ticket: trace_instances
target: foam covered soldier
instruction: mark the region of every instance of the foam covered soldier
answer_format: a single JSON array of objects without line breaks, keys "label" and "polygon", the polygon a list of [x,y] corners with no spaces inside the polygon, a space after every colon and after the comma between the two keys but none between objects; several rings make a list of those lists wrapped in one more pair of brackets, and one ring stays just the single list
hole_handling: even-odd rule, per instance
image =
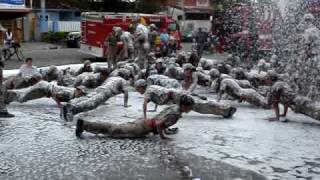
[{"label": "foam covered soldier", "polygon": [[212,69],[209,73],[212,82],[211,85],[211,89],[215,92],[219,92],[220,87],[222,80],[227,79],[232,79],[242,88],[252,88],[252,87],[251,83],[247,80],[241,80],[235,79],[231,76],[226,74],[222,74],[216,69]]},{"label": "foam covered soldier", "polygon": [[209,72],[202,69],[202,67],[197,67],[196,69],[198,76],[198,85],[205,86],[210,86],[210,81],[211,83]]},{"label": "foam covered soldier", "polygon": [[156,75],[152,75],[147,78],[147,83],[149,86],[152,85],[157,85],[162,87],[173,88],[181,89],[182,87],[180,83],[176,79],[172,79],[166,76],[162,75],[158,75],[154,74]]},{"label": "foam covered soldier", "polygon": [[34,65],[33,67],[33,59],[31,58],[27,58],[25,62],[20,68],[18,73],[16,76],[12,76],[8,78],[8,79],[4,81],[4,85],[6,89],[19,89],[31,86],[35,84],[41,80],[41,75],[38,70]]},{"label": "foam covered soldier", "polygon": [[178,53],[175,63],[179,64],[180,68],[181,66],[182,68],[183,64],[187,63],[187,56],[186,52],[182,51],[183,52]]},{"label": "foam covered soldier", "polygon": [[181,83],[184,90],[191,92],[193,92],[196,88],[198,84],[198,74],[195,70],[195,68],[191,65],[193,64],[188,63],[183,66],[184,73],[183,74],[183,81]]},{"label": "foam covered soldier", "polygon": [[93,69],[91,65],[91,61],[90,60],[86,60],[83,64],[82,68],[81,66],[80,69],[77,70],[74,75],[77,76],[85,72],[93,72]]},{"label": "foam covered soldier", "polygon": [[166,70],[166,65],[165,67],[164,60],[162,58],[158,58],[160,59],[157,59],[155,64],[151,66],[150,71],[155,71],[155,74],[163,75],[164,74]]},{"label": "foam covered soldier", "polygon": [[95,88],[99,86],[108,78],[109,72],[106,68],[105,70],[100,72],[101,73],[83,73],[78,76],[77,77],[73,86],[74,87],[80,86],[80,85],[84,86],[88,88]]},{"label": "foam covered soldier", "polygon": [[147,85],[144,80],[140,80],[135,83],[135,87],[138,92],[142,94],[144,94],[144,99],[143,110],[145,120],[147,117],[146,113],[147,111],[147,105],[150,101],[156,104],[155,111],[158,105],[177,104],[182,96],[189,96],[195,101],[195,105],[194,105],[192,110],[199,113],[203,114],[207,114],[220,115],[226,118],[230,117],[235,113],[236,109],[236,108],[226,105],[212,101],[207,101],[199,99],[198,98],[188,94],[182,90],[181,89],[167,88],[159,86],[152,85],[147,87]]},{"label": "foam covered soldier", "polygon": [[247,78],[247,77],[246,73],[244,69],[240,67],[235,67],[237,68],[232,68],[230,72],[230,74],[234,79],[241,80],[246,80]]},{"label": "foam covered soldier", "polygon": [[55,81],[57,81],[58,85],[62,85],[63,84],[62,80],[63,82],[63,72],[59,70],[56,66],[52,65],[50,67],[45,69],[41,69],[39,70],[42,77],[42,80],[50,82]]},{"label": "foam covered soldier", "polygon": [[133,36],[130,32],[126,31],[123,31],[120,27],[116,30],[117,36],[121,37],[120,38],[120,42],[124,43],[123,44],[123,49],[122,47],[121,52],[118,52],[118,56],[117,61],[120,61],[126,59],[131,59],[133,58],[134,48]]},{"label": "foam covered soldier", "polygon": [[6,95],[7,97],[6,89],[2,83],[3,79],[3,74],[4,64],[1,58],[0,60],[0,117],[3,118],[10,118],[14,117],[14,115],[8,112],[7,108],[6,107]]},{"label": "foam covered soldier", "polygon": [[159,134],[161,139],[170,139],[164,134],[170,134],[166,130],[170,127],[176,124],[178,120],[182,117],[182,113],[186,113],[190,112],[194,103],[193,99],[187,96],[180,97],[180,101],[177,105],[173,105],[166,108],[152,118],[144,120],[145,119],[139,119],[132,122],[125,123],[121,124],[115,124],[104,122],[92,122],[86,121],[79,119],[77,123],[76,134],[77,137],[80,137],[84,131],[96,134],[103,134],[108,135],[115,138],[139,138],[144,137],[152,133],[155,134]]},{"label": "foam covered soldier", "polygon": [[118,37],[116,35],[116,30],[117,26],[113,27],[113,31],[106,37],[104,44],[107,48],[106,54],[108,65],[109,70],[112,70],[116,68],[116,61],[117,47]]},{"label": "foam covered soldier", "polygon": [[270,69],[271,65],[270,63],[266,62],[266,60],[264,59],[260,59],[257,65],[258,69],[258,72],[261,73],[262,71],[266,72]]},{"label": "foam covered soldier", "polygon": [[256,106],[264,108],[269,108],[268,100],[257,92],[256,90],[250,88],[244,89],[246,88],[241,88],[239,84],[233,79],[225,79],[221,81],[220,87],[218,95],[218,103],[221,99],[223,94],[225,93],[230,96],[240,101],[240,102],[244,101]]},{"label": "foam covered soldier", "polygon": [[30,87],[22,89],[16,90],[8,90],[8,92],[10,99],[9,101],[16,101],[21,103],[25,103],[25,102],[46,97],[54,99],[60,108],[61,102],[68,102],[72,99],[77,98],[83,96],[87,93],[87,89],[83,86],[79,86],[75,88],[66,87],[62,86],[55,85],[54,83],[50,83],[46,81],[41,81],[36,84]]},{"label": "foam covered soldier", "polygon": [[293,103],[291,104],[290,105],[291,109],[296,113],[300,113],[308,116],[316,120],[320,121],[320,109],[319,102],[315,101],[313,101],[310,99],[306,97],[300,96],[298,96],[293,99]]},{"label": "foam covered soldier", "polygon": [[202,67],[204,70],[210,70],[216,66],[213,60],[209,59],[201,58],[198,66]]},{"label": "foam covered soldier", "polygon": [[[271,91],[268,98],[268,103],[271,104],[275,112],[276,116],[275,118],[270,118],[269,120],[271,121],[275,121],[280,119],[280,116],[282,117],[286,117],[288,110],[289,106],[293,104],[293,101],[296,96],[296,95],[293,91],[289,86],[288,84],[282,81],[278,81],[272,86]],[[280,114],[279,105],[280,103],[284,105],[284,113],[280,115]]]},{"label": "foam covered soldier", "polygon": [[196,51],[192,51],[188,59],[188,62],[194,66],[194,67],[198,67],[200,61],[200,57],[198,56]]},{"label": "foam covered soldier", "polygon": [[62,116],[63,118],[68,121],[72,121],[74,115],[96,109],[99,106],[103,104],[110,98],[119,94],[124,94],[124,106],[128,108],[128,85],[127,81],[120,77],[110,77],[100,86],[95,89],[94,91],[89,93],[85,96],[71,100],[69,103],[63,105],[62,110],[61,108]]},{"label": "foam covered soldier", "polygon": [[241,62],[239,61],[241,61],[239,56],[237,56],[230,54],[229,56],[228,54],[227,61],[226,59],[227,64],[231,65],[233,67],[238,67],[239,66]]},{"label": "foam covered soldier", "polygon": [[181,67],[177,67],[177,65],[173,62],[169,63],[169,64],[164,74],[164,75],[169,77],[170,78],[179,80],[183,80],[183,69]]}]

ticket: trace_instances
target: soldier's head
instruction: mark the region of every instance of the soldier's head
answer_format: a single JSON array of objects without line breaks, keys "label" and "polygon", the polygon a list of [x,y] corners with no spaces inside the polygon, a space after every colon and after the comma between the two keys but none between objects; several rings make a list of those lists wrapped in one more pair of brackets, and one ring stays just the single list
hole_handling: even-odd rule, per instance
[{"label": "soldier's head", "polygon": [[213,80],[220,77],[221,74],[220,74],[219,70],[212,68],[214,69],[211,69],[209,73],[211,80]]},{"label": "soldier's head", "polygon": [[184,75],[187,76],[192,76],[194,70],[195,70],[192,64],[188,63],[183,65]]},{"label": "soldier's head", "polygon": [[100,81],[105,81],[108,77],[110,73],[111,72],[107,69],[101,69],[100,71],[99,69],[100,75],[99,79],[100,77]]},{"label": "soldier's head", "polygon": [[27,66],[31,67],[33,64],[33,59],[29,57],[30,58],[26,58],[25,62]]},{"label": "soldier's head", "polygon": [[81,86],[76,87],[75,95],[76,99],[78,97],[85,96],[87,93],[87,88],[86,87],[81,85]]},{"label": "soldier's head", "polygon": [[269,86],[273,85],[277,80],[278,82],[279,77],[277,73],[273,70],[269,70],[267,73],[267,77],[265,81],[265,84]]},{"label": "soldier's head", "polygon": [[190,112],[193,108],[194,103],[195,103],[192,97],[191,97],[187,95],[182,95],[180,98],[180,111],[186,113]]},{"label": "soldier's head", "polygon": [[164,60],[161,58],[160,58],[156,60],[156,64],[154,65],[156,65],[156,69],[160,69],[164,67]]},{"label": "soldier's head", "polygon": [[83,68],[84,68],[84,72],[91,72],[92,71],[91,62],[90,60],[86,60],[84,63]]},{"label": "soldier's head", "polygon": [[141,80],[137,80],[134,85],[137,92],[141,93],[139,94],[144,94],[146,90],[147,86],[147,84],[145,80],[143,79],[139,79]]},{"label": "soldier's head", "polygon": [[313,23],[313,22],[315,19],[315,17],[310,13],[308,13],[304,15],[303,20],[307,23]]}]

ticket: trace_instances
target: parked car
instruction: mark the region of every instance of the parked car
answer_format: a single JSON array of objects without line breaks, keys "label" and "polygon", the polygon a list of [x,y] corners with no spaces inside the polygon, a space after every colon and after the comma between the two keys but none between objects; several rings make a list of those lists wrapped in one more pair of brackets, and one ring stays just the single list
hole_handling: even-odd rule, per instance
[{"label": "parked car", "polygon": [[70,32],[67,36],[67,47],[70,48],[80,48],[81,33],[79,32]]}]

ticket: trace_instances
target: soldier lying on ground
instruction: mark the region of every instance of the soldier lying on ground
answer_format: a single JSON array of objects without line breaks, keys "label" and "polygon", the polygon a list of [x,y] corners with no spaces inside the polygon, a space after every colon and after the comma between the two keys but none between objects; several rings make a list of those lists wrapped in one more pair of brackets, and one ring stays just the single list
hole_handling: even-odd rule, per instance
[{"label": "soldier lying on ground", "polygon": [[207,114],[220,115],[226,118],[230,117],[236,112],[236,108],[226,105],[221,104],[211,101],[205,101],[198,99],[196,99],[196,97],[192,95],[187,95],[187,92],[183,92],[181,89],[167,88],[153,85],[147,87],[147,85],[144,80],[140,80],[135,83],[135,87],[137,91],[141,94],[144,94],[145,98],[144,99],[143,109],[144,117],[146,120],[147,105],[150,101],[156,104],[156,108],[158,105],[177,104],[182,96],[189,96],[195,101],[195,105],[193,106],[193,110],[201,114]]},{"label": "soldier lying on ground", "polygon": [[182,113],[186,113],[190,112],[194,103],[193,99],[187,96],[182,96],[179,101],[178,105],[173,105],[166,108],[158,114],[152,118],[147,120],[139,119],[135,121],[121,124],[115,124],[103,122],[93,122],[85,121],[81,119],[78,120],[76,130],[76,136],[79,137],[82,135],[83,131],[85,131],[96,134],[103,134],[108,135],[115,138],[140,138],[145,136],[151,133],[155,134],[159,134],[161,139],[170,139],[163,134],[167,134],[166,129],[176,124],[178,120],[182,117]]},{"label": "soldier lying on ground", "polygon": [[180,83],[176,79],[172,79],[166,76],[162,75],[158,75],[154,74],[156,75],[152,75],[147,78],[147,83],[149,86],[152,85],[157,85],[162,87],[173,88],[181,89],[182,87]]},{"label": "soldier lying on ground", "polygon": [[227,79],[232,79],[242,88],[252,88],[252,87],[251,83],[247,80],[242,80],[234,79],[229,75],[225,74],[221,74],[218,70],[214,69],[213,69],[208,73],[210,74],[211,82],[211,88],[213,91],[214,92],[219,92],[219,91],[221,84],[222,80]]},{"label": "soldier lying on ground", "polygon": [[240,101],[245,101],[251,104],[256,106],[265,108],[269,108],[269,106],[266,98],[261,95],[256,91],[254,89],[248,88],[249,89],[241,88],[240,85],[233,79],[225,79],[221,81],[220,90],[219,88],[218,99],[217,97],[218,103],[221,99],[223,94],[225,93],[230,96]]},{"label": "soldier lying on ground", "polygon": [[58,86],[63,84],[62,80],[63,82],[63,75],[64,77],[63,71],[59,71],[59,70],[56,66],[52,65],[48,68],[42,69],[39,70],[42,77],[42,81],[43,80],[48,82],[57,81]]},{"label": "soldier lying on ground", "polygon": [[[306,97],[300,96],[294,93],[292,89],[289,87],[288,83],[282,81],[278,81],[272,86],[271,91],[269,98],[269,103],[273,106],[276,116],[275,118],[271,118],[268,120],[273,121],[279,121],[280,117],[286,117],[288,110],[289,106],[295,113],[300,113],[308,116],[317,120],[320,120],[320,107],[319,102],[315,102],[310,99]],[[280,115],[279,105],[280,103],[284,105],[284,113]]]},{"label": "soldier lying on ground", "polygon": [[80,113],[85,112],[96,109],[99,106],[103,104],[110,98],[119,94],[123,93],[124,95],[124,106],[128,108],[128,85],[127,81],[120,77],[110,77],[100,86],[95,89],[94,91],[89,93],[85,96],[71,100],[69,103],[63,105],[62,110],[62,116],[65,120],[69,121],[73,121],[73,116]]},{"label": "soldier lying on ground", "polygon": [[50,83],[45,81],[41,81],[36,84],[30,87],[22,89],[16,90],[8,90],[8,102],[15,101],[22,103],[29,101],[46,97],[54,99],[60,108],[61,102],[68,102],[72,99],[80,97],[85,95],[87,92],[86,88],[83,86],[79,86],[75,88],[71,88],[62,86],[55,85],[54,83]]},{"label": "soldier lying on ground", "polygon": [[40,81],[41,77],[40,73],[39,72],[35,66],[33,66],[33,59],[31,58],[27,58],[25,62],[20,68],[18,73],[16,76],[12,76],[7,79],[7,80],[3,82],[6,89],[19,89],[31,86],[35,84]]},{"label": "soldier lying on ground", "polygon": [[77,76],[85,72],[93,72],[93,69],[91,65],[91,61],[90,60],[86,60],[83,64],[84,65],[73,74],[76,76]]},{"label": "soldier lying on ground", "polygon": [[107,79],[109,74],[108,69],[105,69],[105,71],[101,71],[100,73],[83,73],[78,76],[77,77],[73,86],[74,87],[76,87],[82,85],[88,88],[95,88],[99,86]]},{"label": "soldier lying on ground", "polygon": [[169,64],[168,67],[165,72],[164,75],[169,77],[170,78],[180,80],[184,79],[183,78],[183,69],[180,67],[176,66],[176,64],[172,62],[172,63]]}]

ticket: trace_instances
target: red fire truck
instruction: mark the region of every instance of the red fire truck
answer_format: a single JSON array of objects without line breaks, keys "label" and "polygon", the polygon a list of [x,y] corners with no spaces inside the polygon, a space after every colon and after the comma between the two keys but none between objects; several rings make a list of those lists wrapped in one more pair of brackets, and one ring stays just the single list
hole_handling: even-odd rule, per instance
[{"label": "red fire truck", "polygon": [[160,32],[165,29],[177,30],[177,24],[175,20],[170,17],[166,15],[139,14],[133,13],[111,13],[103,12],[105,13],[90,12],[82,13],[81,28],[81,43],[80,47],[82,52],[93,55],[97,57],[103,57],[107,49],[107,48],[104,44],[106,37],[111,33],[114,26],[120,27],[124,30],[127,31],[135,18],[139,17],[142,24],[148,25],[151,24],[155,24]]}]

